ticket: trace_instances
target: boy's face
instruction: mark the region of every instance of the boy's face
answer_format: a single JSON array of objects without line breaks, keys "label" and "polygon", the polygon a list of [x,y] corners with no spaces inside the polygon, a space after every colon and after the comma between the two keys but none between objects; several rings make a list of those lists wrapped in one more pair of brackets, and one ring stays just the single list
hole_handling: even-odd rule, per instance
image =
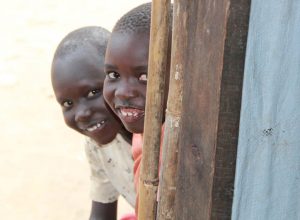
[{"label": "boy's face", "polygon": [[106,144],[112,141],[121,127],[120,123],[114,118],[113,113],[107,109],[102,93],[104,79],[105,77],[103,65],[104,58],[95,55],[95,51],[87,50],[80,50],[75,52],[62,59],[56,59],[53,64],[52,73],[52,83],[55,95],[58,102],[62,107],[64,119],[66,124],[73,129],[93,139],[100,145]]},{"label": "boy's face", "polygon": [[146,97],[147,76],[148,64],[149,40],[149,36],[145,34],[128,34],[114,33],[112,36],[107,48],[105,59],[105,67],[106,77],[104,83],[104,97],[111,108],[120,119],[128,131],[135,133],[143,133]]}]

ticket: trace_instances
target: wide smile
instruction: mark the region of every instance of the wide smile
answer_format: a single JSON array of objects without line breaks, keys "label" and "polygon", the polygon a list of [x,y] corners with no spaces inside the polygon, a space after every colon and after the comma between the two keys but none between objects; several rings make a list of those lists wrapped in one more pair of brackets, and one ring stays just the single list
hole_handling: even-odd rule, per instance
[{"label": "wide smile", "polygon": [[105,126],[106,120],[101,120],[101,121],[94,123],[83,130],[89,132],[94,132],[100,130]]},{"label": "wide smile", "polygon": [[145,111],[140,109],[129,107],[121,107],[117,109],[118,114],[121,120],[127,123],[132,123],[137,121],[144,117],[145,113]]}]

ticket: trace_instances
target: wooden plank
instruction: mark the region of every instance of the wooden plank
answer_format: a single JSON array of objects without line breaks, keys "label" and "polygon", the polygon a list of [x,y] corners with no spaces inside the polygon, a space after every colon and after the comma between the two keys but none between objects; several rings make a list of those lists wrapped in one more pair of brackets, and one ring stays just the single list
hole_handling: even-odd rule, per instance
[{"label": "wooden plank", "polygon": [[169,16],[170,0],[153,0],[152,4],[151,25],[151,29],[149,51],[148,76],[146,105],[145,114],[145,121],[143,139],[143,155],[141,163],[141,168],[139,182],[139,205],[138,210],[139,214],[138,219],[143,220],[151,220],[156,218],[157,193],[158,185],[158,169],[160,150],[160,145],[161,129],[164,110],[163,111],[164,101],[165,77],[168,54]]},{"label": "wooden plank", "polygon": [[[177,169],[177,158],[180,133],[181,116],[182,98],[182,92],[183,72],[182,63],[184,59],[182,51],[180,50],[187,38],[184,34],[186,32],[180,32],[185,28],[182,23],[177,21],[185,18],[174,15],[172,18],[176,20],[173,27],[174,32],[181,33],[172,36],[172,44],[171,67],[169,85],[169,93],[166,114],[166,118],[164,126],[164,134],[162,150],[162,160],[160,181],[159,188],[159,198],[157,219],[162,220],[175,219],[175,197],[176,191]],[[175,12],[178,8],[174,8]]]},{"label": "wooden plank", "polygon": [[189,219],[193,220],[197,219],[230,219],[232,202],[236,154],[242,85],[250,5],[251,0],[226,0],[222,1],[214,0],[177,0],[175,4],[177,16],[182,18],[186,28],[176,35],[184,33],[187,37],[187,44],[182,46],[181,50],[184,55],[183,67],[183,97],[181,137],[179,148],[178,167],[178,179],[176,197],[176,219],[180,220]]}]

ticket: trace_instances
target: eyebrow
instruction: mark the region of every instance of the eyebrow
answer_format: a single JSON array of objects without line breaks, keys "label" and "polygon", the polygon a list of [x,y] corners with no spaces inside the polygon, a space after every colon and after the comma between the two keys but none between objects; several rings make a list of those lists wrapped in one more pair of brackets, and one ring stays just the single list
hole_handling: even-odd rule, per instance
[{"label": "eyebrow", "polygon": [[140,65],[142,66],[138,66],[131,68],[135,71],[145,71],[146,70],[147,72],[148,68],[148,65]]},{"label": "eyebrow", "polygon": [[62,104],[67,101],[73,101],[69,98],[61,97],[56,97],[56,101],[60,104]]},{"label": "eyebrow", "polygon": [[[134,71],[146,71],[148,70],[148,66],[147,64],[145,65],[136,66],[132,68],[130,68]],[[118,69],[118,67],[114,65],[110,64],[104,64],[105,68],[110,69]]]},{"label": "eyebrow", "polygon": [[110,64],[104,64],[104,66],[105,68],[118,69],[117,66]]}]

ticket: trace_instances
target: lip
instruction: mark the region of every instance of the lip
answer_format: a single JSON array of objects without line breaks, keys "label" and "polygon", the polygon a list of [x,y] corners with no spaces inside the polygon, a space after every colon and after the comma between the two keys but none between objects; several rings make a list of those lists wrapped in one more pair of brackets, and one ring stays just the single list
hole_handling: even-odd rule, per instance
[{"label": "lip", "polygon": [[145,112],[145,111],[139,108],[131,107],[118,107],[117,110],[118,115],[121,120],[127,123],[133,123],[143,118],[144,118]]}]

